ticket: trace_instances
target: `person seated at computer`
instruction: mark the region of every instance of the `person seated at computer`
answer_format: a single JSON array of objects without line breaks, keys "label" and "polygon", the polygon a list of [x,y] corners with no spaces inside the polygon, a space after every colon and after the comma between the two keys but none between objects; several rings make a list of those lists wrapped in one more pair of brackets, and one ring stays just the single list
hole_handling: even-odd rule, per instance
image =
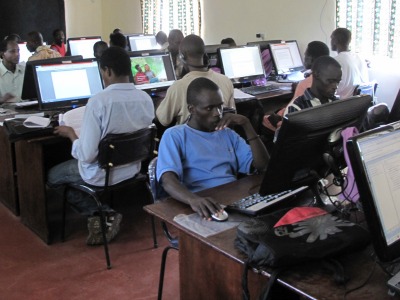
[{"label": "person seated at computer", "polygon": [[[131,64],[130,59],[126,51],[118,47],[109,47],[102,55],[99,63],[100,71],[106,88],[91,98],[86,106],[79,138],[71,127],[65,126],[56,127],[54,133],[60,136],[68,138],[72,141],[72,155],[74,159],[64,162],[51,168],[48,174],[48,187],[55,188],[71,182],[77,183],[84,182],[97,186],[104,185],[105,173],[98,165],[97,161],[98,147],[100,140],[110,133],[116,134],[136,131],[151,125],[154,117],[154,106],[151,97],[144,92],[135,88],[133,84],[128,82],[131,71]],[[97,215],[97,206],[91,197],[87,197],[78,191],[71,190],[67,196],[67,200],[82,214],[88,216],[88,226],[89,234],[86,244],[95,245],[103,243],[100,227],[100,219]],[[122,216],[104,204],[103,209],[106,213],[107,225],[106,241],[111,241],[119,231]],[[140,163],[133,163],[113,170],[110,184],[114,184],[130,178],[140,171]]]},{"label": "person seated at computer", "polygon": [[225,44],[230,46],[231,47],[232,47],[236,46],[236,43],[233,38],[229,37],[227,38],[225,38],[221,40],[221,44]]},{"label": "person seated at computer", "polygon": [[111,33],[110,36],[110,42],[109,40],[110,47],[112,46],[116,46],[122,48],[126,50],[127,46],[127,40],[125,36],[121,33],[119,32],[115,32],[117,33]]},{"label": "person seated at computer", "polygon": [[157,44],[161,47],[162,50],[167,50],[169,46],[168,39],[168,38],[167,34],[163,31],[159,31],[155,36]]},{"label": "person seated at computer", "polygon": [[134,82],[137,86],[138,85],[146,83],[149,83],[149,81],[146,75],[143,71],[141,67],[137,64],[136,66],[135,64],[135,69],[137,70],[136,74],[134,76]]},{"label": "person seated at computer", "polygon": [[183,124],[187,119],[190,113],[187,106],[186,95],[188,86],[195,78],[204,77],[210,79],[218,85],[222,92],[223,98],[223,106],[231,108],[236,108],[233,95],[234,91],[232,82],[227,76],[217,73],[212,70],[208,69],[208,64],[204,62],[205,48],[203,40],[198,36],[193,34],[185,37],[180,46],[180,59],[188,73],[181,79],[173,83],[168,89],[165,97],[159,105],[156,111],[156,116],[161,125],[166,127],[171,126],[175,119],[177,124]]},{"label": "person seated at computer", "polygon": [[99,61],[102,54],[108,47],[107,43],[103,41],[97,41],[93,46],[93,53],[94,57]]},{"label": "person seated at computer", "polygon": [[22,88],[25,70],[25,66],[19,64],[20,55],[19,50],[19,46],[17,42],[12,39],[8,40],[2,40],[0,43],[0,59],[1,57],[0,66],[0,103],[9,102],[19,102],[21,99]]},{"label": "person seated at computer", "polygon": [[43,44],[43,38],[41,33],[37,31],[33,31],[28,33],[27,38],[27,42],[26,46],[29,51],[34,53],[30,58],[29,56],[28,61],[32,61],[45,59],[61,57],[61,54],[58,52],[49,48],[48,46],[44,45]]},{"label": "person seated at computer", "polygon": [[9,34],[9,35],[4,37],[4,41],[5,40],[9,41],[10,40],[14,41],[18,43],[20,43],[22,40],[20,36],[21,35],[19,35],[15,33],[11,33],[13,34]]},{"label": "person seated at computer", "polygon": [[54,40],[50,47],[53,50],[57,51],[63,58],[66,54],[65,39],[65,35],[63,31],[61,29],[57,29],[53,31],[53,38]]},{"label": "person seated at computer", "polygon": [[145,74],[150,83],[158,82],[158,79],[155,73],[151,70],[149,65],[147,64],[144,65],[145,73]]},{"label": "person seated at computer", "polygon": [[174,66],[176,77],[179,80],[182,76],[182,70],[183,68],[182,63],[178,58],[180,45],[184,37],[183,32],[178,29],[172,29],[169,34],[168,37],[168,51],[170,52],[172,61]]},{"label": "person seated at computer", "polygon": [[304,109],[328,103],[332,101],[336,100],[335,94],[342,77],[342,72],[340,64],[333,58],[329,56],[321,56],[315,60],[312,66],[312,70],[313,78],[311,87],[306,89],[303,95],[295,99],[288,107],[288,113],[292,113]]},{"label": "person seated at computer", "polygon": [[350,50],[351,35],[351,31],[345,28],[337,28],[332,32],[331,37],[331,51],[337,51],[338,54],[335,58],[340,64],[342,68],[342,79],[337,90],[337,93],[341,99],[347,98],[353,95],[355,87],[360,84],[369,82],[368,66],[365,60],[355,53]]},{"label": "person seated at computer", "polygon": [[[238,173],[251,174],[256,170],[264,172],[269,160],[269,155],[250,122],[245,116],[238,114],[222,114],[224,104],[222,92],[216,83],[207,78],[200,77],[195,79],[187,86],[187,106],[190,113],[190,117],[186,124],[178,125],[167,129],[161,139],[157,164],[157,179],[168,194],[176,200],[189,204],[194,211],[204,218],[209,219],[211,215],[222,211],[221,206],[212,198],[199,196],[193,193],[209,188],[235,181]],[[234,131],[227,127],[230,125],[237,125],[243,128],[248,144]]]}]

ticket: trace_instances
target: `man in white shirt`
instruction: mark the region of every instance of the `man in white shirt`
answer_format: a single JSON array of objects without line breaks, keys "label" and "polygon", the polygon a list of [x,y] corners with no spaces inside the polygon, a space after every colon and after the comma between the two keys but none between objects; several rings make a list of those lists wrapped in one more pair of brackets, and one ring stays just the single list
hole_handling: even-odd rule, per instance
[{"label": "man in white shirt", "polygon": [[342,68],[342,79],[338,87],[337,92],[341,99],[345,99],[353,95],[355,87],[360,84],[369,82],[368,68],[366,61],[362,59],[359,55],[350,51],[349,47],[351,40],[351,33],[348,29],[344,28],[338,28],[332,32],[331,37],[331,49],[338,52],[338,54],[335,58],[340,64]]}]

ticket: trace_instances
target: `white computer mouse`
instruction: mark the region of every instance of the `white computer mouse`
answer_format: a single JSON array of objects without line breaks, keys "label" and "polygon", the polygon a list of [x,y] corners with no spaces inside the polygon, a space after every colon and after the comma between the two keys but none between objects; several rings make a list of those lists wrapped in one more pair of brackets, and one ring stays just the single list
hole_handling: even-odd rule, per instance
[{"label": "white computer mouse", "polygon": [[224,209],[222,212],[214,214],[211,215],[212,219],[212,220],[220,222],[226,221],[228,218],[228,214]]}]

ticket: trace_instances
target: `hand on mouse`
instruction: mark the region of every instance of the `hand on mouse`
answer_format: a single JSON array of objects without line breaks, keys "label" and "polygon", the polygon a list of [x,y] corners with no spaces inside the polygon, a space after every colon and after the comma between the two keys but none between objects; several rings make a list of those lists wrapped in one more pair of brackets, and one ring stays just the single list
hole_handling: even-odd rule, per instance
[{"label": "hand on mouse", "polygon": [[200,197],[196,195],[194,195],[193,199],[189,199],[189,203],[192,209],[200,215],[200,217],[201,217],[210,221],[212,220],[211,218],[213,214],[220,213],[222,213],[223,210],[219,203],[215,201],[210,197]]}]

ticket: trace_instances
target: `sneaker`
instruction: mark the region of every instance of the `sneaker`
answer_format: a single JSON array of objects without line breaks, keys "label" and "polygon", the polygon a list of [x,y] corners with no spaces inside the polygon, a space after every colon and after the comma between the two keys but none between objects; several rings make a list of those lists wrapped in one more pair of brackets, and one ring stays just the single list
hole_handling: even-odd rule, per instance
[{"label": "sneaker", "polygon": [[[86,241],[87,245],[103,245],[103,238],[101,230],[101,222],[99,216],[93,216],[88,218],[88,228],[89,234]],[[120,224],[122,220],[122,215],[118,213],[113,212],[106,215],[106,236],[107,242],[112,241],[118,233],[120,229]]]},{"label": "sneaker", "polygon": [[118,213],[112,213],[108,215],[106,219],[107,230],[106,234],[106,238],[108,242],[112,241],[118,233],[120,229],[120,224],[122,220],[122,215]]}]

